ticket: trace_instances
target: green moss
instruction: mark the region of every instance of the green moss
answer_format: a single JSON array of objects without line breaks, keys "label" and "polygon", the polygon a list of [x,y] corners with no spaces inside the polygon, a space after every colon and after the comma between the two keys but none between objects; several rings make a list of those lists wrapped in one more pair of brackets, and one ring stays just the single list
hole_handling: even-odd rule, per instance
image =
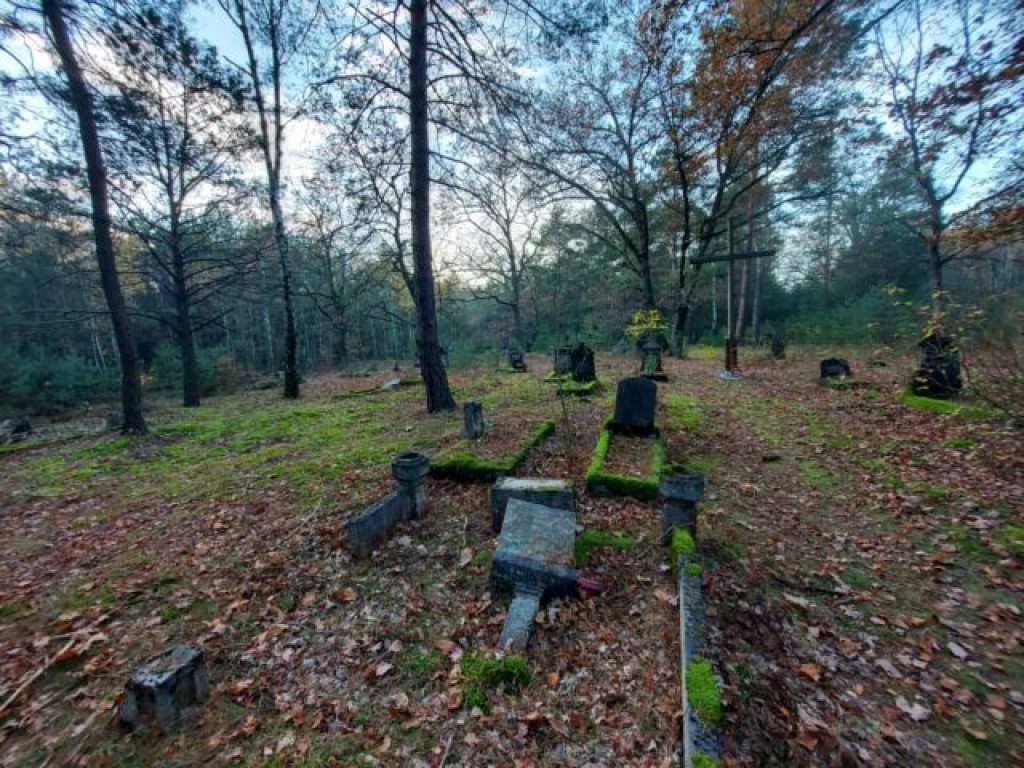
[{"label": "green moss", "polygon": [[703,566],[698,563],[687,563],[685,570],[686,574],[691,577],[698,578],[703,574]]},{"label": "green moss", "polygon": [[721,696],[715,680],[710,662],[703,659],[697,658],[688,663],[686,679],[687,697],[690,706],[695,709],[699,718],[707,723],[716,724],[722,719],[722,707]]},{"label": "green moss", "polygon": [[949,415],[970,420],[986,420],[999,418],[1000,414],[994,410],[981,407],[961,404],[955,401],[943,400],[916,395],[907,389],[897,394],[896,401],[902,404],[917,409],[940,415]]},{"label": "green moss", "polygon": [[672,392],[665,397],[665,406],[668,426],[673,429],[679,429],[684,430],[694,435],[703,435],[709,432],[712,424],[711,420],[706,414],[703,408],[696,401],[677,392]]},{"label": "green moss", "polygon": [[570,380],[566,381],[559,381],[557,391],[558,395],[587,396],[594,394],[599,389],[601,385],[599,380],[596,379],[590,382],[582,383]]},{"label": "green moss", "polygon": [[592,459],[585,476],[585,480],[588,493],[595,496],[618,497],[624,496],[646,501],[656,498],[659,492],[658,487],[665,464],[666,450],[664,437],[657,430],[653,438],[651,473],[647,478],[628,477],[604,472],[603,468],[610,447],[612,436],[610,428],[606,426],[600,434]]},{"label": "green moss", "polygon": [[717,759],[702,753],[697,752],[692,757],[692,764],[693,768],[720,768],[721,762]]},{"label": "green moss", "polygon": [[27,611],[29,607],[26,602],[19,600],[0,605],[0,621],[4,621],[15,618]]},{"label": "green moss", "polygon": [[1010,552],[1014,556],[1020,558],[1024,557],[1024,527],[1008,524],[1000,527],[993,532],[993,538]]},{"label": "green moss", "polygon": [[834,488],[837,484],[837,478],[830,472],[824,469],[813,460],[808,459],[799,461],[799,467],[805,481],[809,484],[817,488],[828,489]]},{"label": "green moss", "polygon": [[674,577],[678,577],[678,570],[680,559],[685,558],[689,561],[696,557],[697,553],[697,547],[688,529],[676,527],[672,531],[670,542],[670,553],[672,573]]},{"label": "green moss", "polygon": [[634,537],[627,535],[620,536],[603,531],[588,529],[576,538],[575,545],[575,561],[578,568],[586,566],[589,555],[595,548],[609,548],[619,551],[627,551],[636,547],[637,541]]},{"label": "green moss", "polygon": [[947,447],[960,449],[958,448],[969,449],[975,447],[976,443],[970,439],[962,438],[955,438],[944,441],[944,445]]},{"label": "green moss", "polygon": [[444,654],[437,648],[426,649],[420,648],[411,648],[399,656],[396,666],[407,675],[418,683],[423,683],[430,679],[440,669],[444,659]]},{"label": "green moss", "polygon": [[684,468],[685,471],[699,473],[707,475],[711,473],[718,465],[718,460],[713,457],[694,457],[687,461]]},{"label": "green moss", "polygon": [[530,450],[542,442],[556,430],[555,421],[548,420],[541,423],[534,435],[514,454],[502,460],[494,461],[480,459],[470,453],[462,452],[435,462],[431,462],[430,471],[433,476],[470,481],[490,482],[500,475],[513,474],[526,457]]},{"label": "green moss", "polygon": [[530,684],[531,676],[526,660],[522,656],[514,655],[499,659],[471,653],[465,653],[462,658],[460,665],[464,678],[472,683],[489,688],[501,687],[517,693]]},{"label": "green moss", "polygon": [[465,709],[471,710],[475,708],[479,709],[486,714],[490,714],[491,708],[490,703],[486,692],[483,688],[474,685],[467,688],[464,693],[462,704]]}]

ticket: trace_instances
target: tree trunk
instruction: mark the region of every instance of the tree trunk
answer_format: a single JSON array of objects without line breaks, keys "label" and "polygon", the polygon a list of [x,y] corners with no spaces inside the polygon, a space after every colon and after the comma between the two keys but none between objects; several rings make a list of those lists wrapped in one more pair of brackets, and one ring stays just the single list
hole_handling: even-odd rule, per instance
[{"label": "tree trunk", "polygon": [[764,273],[767,268],[764,264],[765,259],[756,259],[752,312],[752,333],[755,344],[759,343],[762,335],[762,297],[764,277]]},{"label": "tree trunk", "polygon": [[147,430],[142,408],[142,390],[138,356],[116,266],[115,249],[112,236],[106,173],[91,95],[77,60],[65,19],[62,0],[43,0],[42,9],[53,37],[55,48],[68,81],[71,102],[76,114],[87,170],[96,252],[102,287],[109,310],[119,355],[122,377],[123,434],[144,434]]},{"label": "tree trunk", "polygon": [[429,166],[430,162],[427,77],[427,54],[428,0],[410,0],[410,92],[411,176],[411,217],[417,327],[416,340],[427,397],[427,412],[455,409],[455,403],[450,390],[446,372],[442,364],[438,334],[436,306],[430,235],[430,186]]},{"label": "tree trunk", "polygon": [[200,375],[191,320],[191,311],[184,271],[184,265],[180,250],[175,243],[173,258],[176,312],[176,332],[182,360],[183,388],[183,406],[187,408],[200,406]]}]

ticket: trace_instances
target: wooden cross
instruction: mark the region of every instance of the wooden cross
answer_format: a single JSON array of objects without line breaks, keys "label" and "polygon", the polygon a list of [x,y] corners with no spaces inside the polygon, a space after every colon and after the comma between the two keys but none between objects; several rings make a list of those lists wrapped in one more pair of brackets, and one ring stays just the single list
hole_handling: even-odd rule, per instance
[{"label": "wooden cross", "polygon": [[727,284],[727,335],[725,345],[725,370],[730,373],[735,373],[738,368],[738,340],[734,338],[732,300],[736,261],[774,256],[776,249],[750,251],[735,253],[732,220],[731,216],[728,220],[728,254],[710,256],[690,262],[695,265],[701,265],[720,262],[728,262]]}]

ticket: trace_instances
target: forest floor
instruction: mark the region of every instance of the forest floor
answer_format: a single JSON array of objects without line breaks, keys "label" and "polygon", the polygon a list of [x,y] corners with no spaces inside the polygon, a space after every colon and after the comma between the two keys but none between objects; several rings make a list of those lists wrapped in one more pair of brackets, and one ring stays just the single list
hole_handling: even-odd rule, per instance
[{"label": "forest floor", "polygon": [[[659,544],[659,504],[579,496],[578,523],[609,535],[583,558],[583,572],[606,587],[600,596],[552,603],[541,615],[527,657],[531,680],[520,688],[488,682],[479,662],[495,647],[508,599],[486,591],[492,549],[486,486],[430,481],[431,512],[404,526],[370,561],[352,561],[344,544],[345,522],[390,487],[389,457],[414,447],[438,457],[469,449],[487,460],[516,453],[545,418],[559,423],[554,434],[530,453],[518,474],[575,478],[579,490],[601,425],[611,412],[615,383],[637,364],[598,356],[605,391],[589,399],[559,399],[542,379],[550,362],[531,356],[528,375],[476,369],[452,374],[458,400],[479,400],[495,428],[476,447],[461,442],[462,413],[427,416],[418,385],[358,395],[355,391],[391,378],[312,377],[299,403],[262,391],[211,399],[199,410],[162,409],[151,436],[135,439],[90,434],[0,454],[0,765],[395,765],[674,765],[678,759],[678,619],[668,554]],[[659,423],[668,442],[668,460],[708,474],[700,525],[711,656],[724,682],[724,765],[983,766],[1024,760],[1021,561],[1024,458],[1021,433],[1001,424],[915,410],[896,401],[906,373],[902,365],[875,369],[851,355],[861,385],[839,390],[817,384],[817,357],[807,350],[784,362],[744,349],[745,380],[721,382],[717,357],[665,362],[671,381],[660,386]],[[117,701],[130,671],[174,642],[201,642],[207,652],[214,694],[187,729],[171,737],[121,735],[113,722]]]}]

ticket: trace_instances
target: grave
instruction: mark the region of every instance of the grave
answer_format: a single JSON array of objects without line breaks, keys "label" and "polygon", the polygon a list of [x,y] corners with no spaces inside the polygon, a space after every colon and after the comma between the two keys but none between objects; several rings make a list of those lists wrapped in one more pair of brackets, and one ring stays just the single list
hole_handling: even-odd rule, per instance
[{"label": "grave", "polygon": [[668,378],[663,371],[661,354],[662,350],[661,344],[654,338],[649,338],[642,344],[641,349],[643,357],[641,365],[641,376],[652,380],[661,381],[667,381]]},{"label": "grave", "polygon": [[637,377],[625,379],[619,382],[616,397],[614,416],[610,425],[612,430],[621,434],[648,435],[655,431],[654,419],[657,402],[657,385],[649,379]]},{"label": "grave", "polygon": [[574,552],[576,520],[574,511],[554,508],[512,498],[507,505],[503,526],[492,561],[490,588],[493,592],[512,591],[514,595],[499,642],[499,649],[509,652],[523,651],[528,642],[534,619],[541,603],[552,597],[572,593],[580,576],[574,567]]},{"label": "grave", "polygon": [[392,474],[398,485],[396,489],[365,509],[361,514],[347,524],[346,529],[350,550],[353,556],[359,558],[367,557],[384,541],[393,529],[402,522],[419,517],[427,510],[428,504],[427,486],[424,480],[429,471],[429,461],[426,455],[415,451],[397,455],[391,464]]},{"label": "grave", "polygon": [[914,394],[940,399],[944,399],[957,396],[963,389],[959,351],[952,338],[936,333],[931,333],[918,344],[923,354],[922,361],[911,382],[911,387]]},{"label": "grave", "polygon": [[516,347],[510,347],[507,351],[507,361],[510,368],[516,372],[527,372],[527,367],[525,362],[524,353]]},{"label": "grave", "polygon": [[517,499],[575,513],[575,495],[573,481],[554,478],[525,478],[507,477],[499,480],[492,488],[490,498],[492,529],[496,534],[501,532],[507,504],[513,499]]},{"label": "grave", "polygon": [[481,403],[471,401],[463,403],[464,427],[464,432],[467,439],[475,440],[480,438],[484,435],[485,429]]},{"label": "grave", "polygon": [[118,722],[125,730],[145,730],[152,726],[165,733],[169,733],[179,726],[187,709],[201,705],[209,697],[209,680],[202,649],[196,646],[181,645],[175,647],[148,663],[133,675],[126,685],[126,693],[119,710]]},{"label": "grave", "polygon": [[852,372],[849,364],[847,360],[838,358],[823,359],[820,363],[820,379],[835,378],[846,378],[852,376]]},{"label": "grave", "polygon": [[596,380],[596,370],[594,356],[594,351],[585,344],[581,342],[576,347],[572,348],[569,354],[569,370],[574,381],[581,383],[588,383]]},{"label": "grave", "polygon": [[556,376],[562,376],[570,374],[573,370],[572,363],[572,356],[573,348],[569,346],[562,346],[555,349],[553,353],[553,374]]},{"label": "grave", "polygon": [[785,358],[785,341],[781,334],[777,333],[771,335],[770,348],[773,359],[777,360],[781,360]]},{"label": "grave", "polygon": [[697,515],[697,502],[703,497],[704,487],[704,475],[694,473],[675,473],[664,477],[659,484],[659,491],[666,501],[663,510],[663,528],[662,535],[663,543],[668,543],[673,529],[677,527],[685,527],[696,541]]}]

